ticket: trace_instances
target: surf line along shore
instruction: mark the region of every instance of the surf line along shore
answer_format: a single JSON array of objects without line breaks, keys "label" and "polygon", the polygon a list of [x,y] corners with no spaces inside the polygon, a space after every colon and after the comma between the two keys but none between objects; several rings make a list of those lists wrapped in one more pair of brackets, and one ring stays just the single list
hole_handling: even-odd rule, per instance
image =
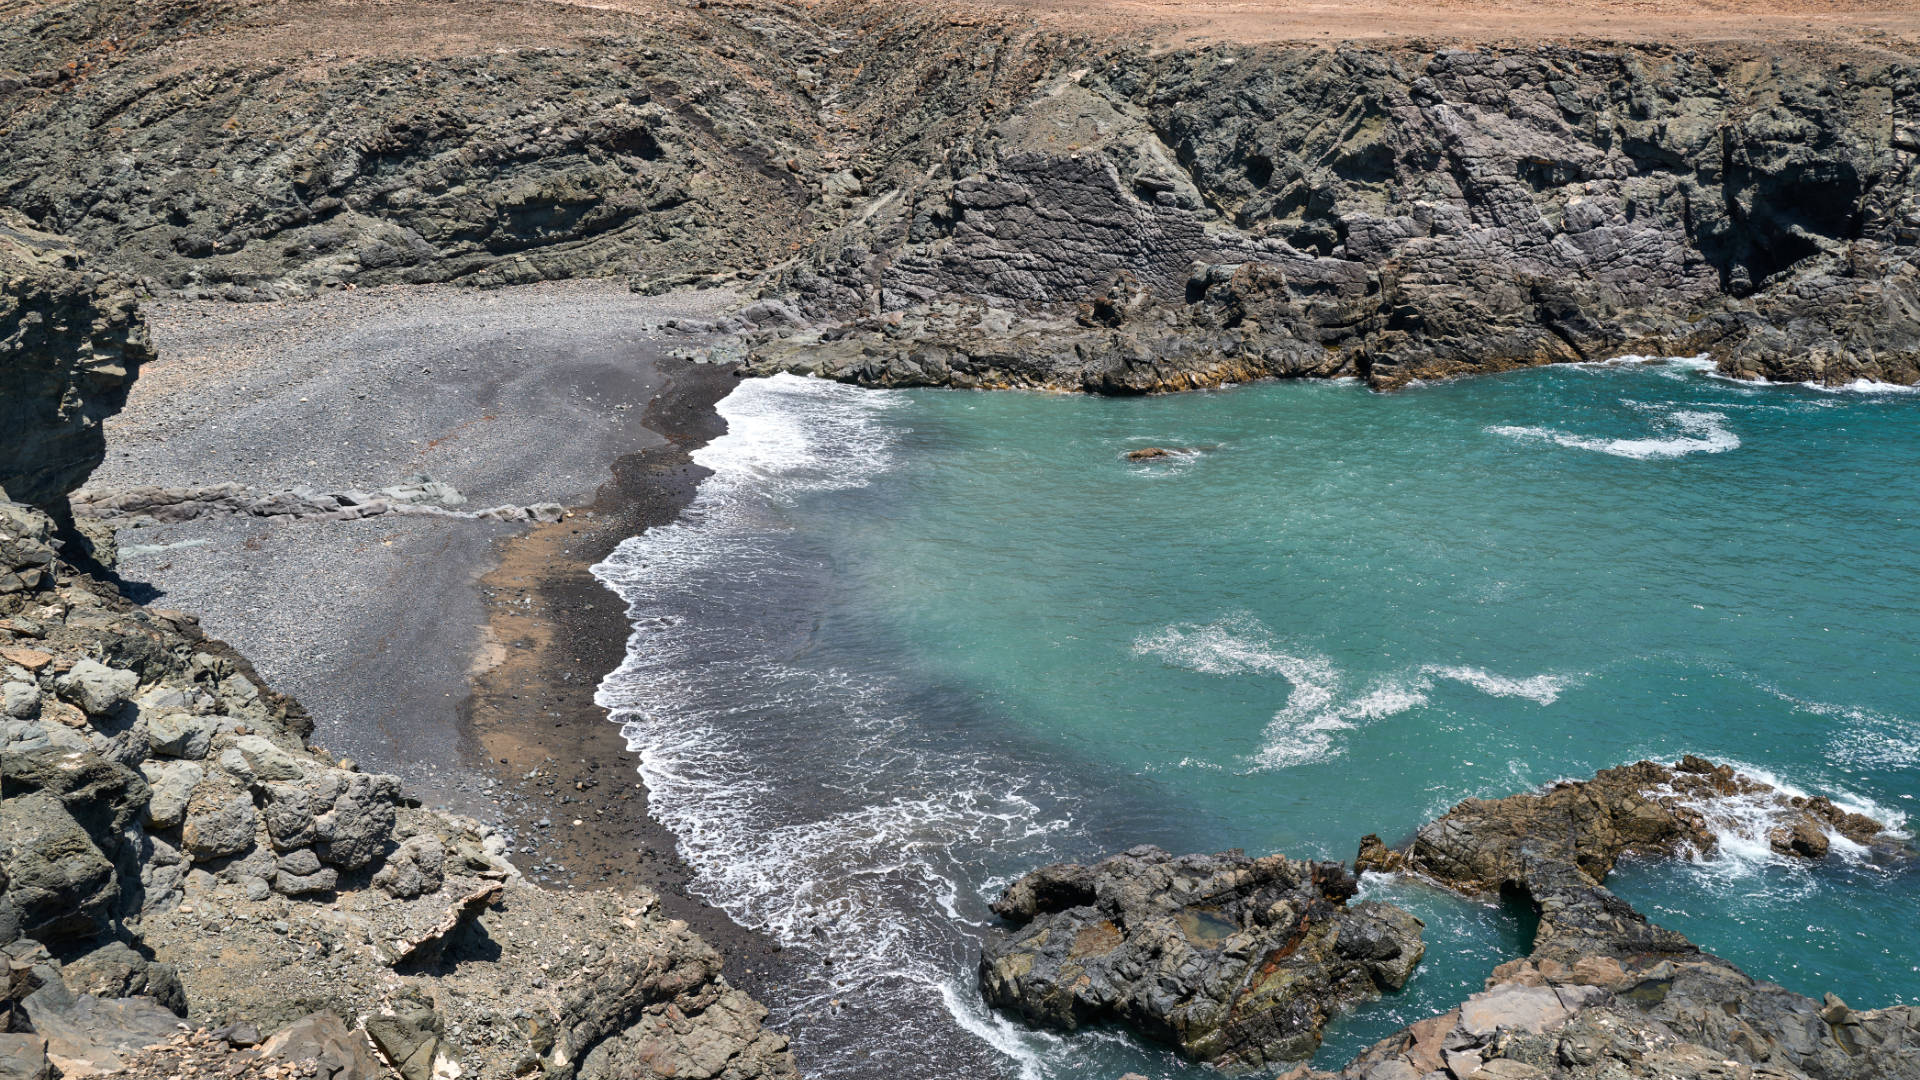
[{"label": "surf line along shore", "polygon": [[612,463],[613,476],[586,507],[501,542],[499,563],[479,584],[487,614],[485,638],[462,717],[487,754],[489,768],[503,781],[526,855],[515,855],[536,877],[567,887],[639,884],[659,893],[666,912],[684,920],[723,954],[729,979],[754,995],[773,976],[781,946],[763,935],[742,929],[720,911],[692,897],[687,887],[692,871],[677,857],[675,835],[648,815],[646,793],[625,740],[594,697],[599,681],[621,664],[629,631],[624,605],[590,571],[623,540],[677,519],[709,471],[693,462],[692,453],[724,432],[727,425],[713,407],[738,384],[734,366],[662,360],[667,382],[639,420],[668,444],[629,454]]},{"label": "surf line along shore", "polygon": [[[210,512],[181,521],[118,521],[121,579],[156,603],[200,614],[209,633],[242,645],[267,679],[305,704],[316,720],[315,741],[371,770],[398,773],[424,802],[488,820],[513,833],[513,862],[552,887],[638,886],[660,893],[664,910],[694,927],[725,956],[736,986],[762,978],[774,946],[688,896],[673,836],[649,818],[633,755],[592,697],[599,680],[620,665],[628,632],[623,603],[587,570],[622,540],[679,516],[705,474],[689,456],[726,427],[713,405],[738,383],[732,367],[672,359],[658,320],[702,314],[725,298],[713,293],[641,299],[622,286],[589,281],[478,291],[435,286],[362,290],[297,302],[234,306],[205,302],[160,302],[150,311],[159,356],[144,368],[123,412],[107,420],[109,455],[88,486],[104,492],[236,482],[250,490],[375,488],[421,471],[464,494],[470,507],[552,500],[570,508],[559,522],[526,526],[425,515],[325,520]],[[206,409],[209,392],[226,407]]]}]

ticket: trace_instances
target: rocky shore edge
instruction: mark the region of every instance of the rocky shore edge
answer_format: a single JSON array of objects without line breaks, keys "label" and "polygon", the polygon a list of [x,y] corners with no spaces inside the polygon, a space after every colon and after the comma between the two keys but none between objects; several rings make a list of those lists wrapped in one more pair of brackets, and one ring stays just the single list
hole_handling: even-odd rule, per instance
[{"label": "rocky shore edge", "polygon": [[[1721,817],[1733,807],[1766,813],[1772,848],[1783,857],[1816,862],[1846,848],[1854,857],[1907,862],[1915,852],[1883,823],[1818,797],[1790,794],[1727,766],[1691,754],[1672,764],[1643,761],[1503,799],[1462,801],[1396,849],[1369,835],[1353,863],[1359,874],[1404,873],[1459,894],[1524,903],[1539,920],[1528,955],[1496,967],[1483,990],[1447,1013],[1416,1022],[1364,1051],[1337,1073],[1296,1064],[1286,1080],[1541,1080],[1552,1078],[1903,1080],[1920,1076],[1920,1007],[1855,1010],[1831,993],[1818,1001],[1757,978],[1642,916],[1602,883],[1621,856],[1710,856]],[[1347,905],[1360,889],[1345,865],[1228,853],[1177,857],[1149,846],[1087,866],[1064,864],[1042,868],[1014,881],[994,908],[1015,929],[983,949],[978,982],[987,1001],[1037,1024],[1069,1031],[1097,1021],[1117,1022],[1230,1074],[1267,1070],[1312,1056],[1330,1012],[1404,984],[1423,953],[1420,920],[1379,900]]]}]

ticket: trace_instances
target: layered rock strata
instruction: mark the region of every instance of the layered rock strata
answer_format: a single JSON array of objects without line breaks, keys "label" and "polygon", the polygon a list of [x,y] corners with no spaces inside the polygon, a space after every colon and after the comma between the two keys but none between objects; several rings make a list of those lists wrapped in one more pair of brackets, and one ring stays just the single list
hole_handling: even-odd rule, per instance
[{"label": "layered rock strata", "polygon": [[1116,392],[1175,390],[1258,377],[1355,375],[1382,389],[1419,379],[1634,353],[1711,354],[1730,375],[1823,382],[1920,380],[1914,156],[1920,145],[1913,62],[1885,53],[1744,55],[1723,49],[1534,47],[1439,51],[1215,48],[1121,57],[1062,76],[855,228],[823,242],[781,281],[817,313],[861,309],[863,316],[808,333],[764,336],[749,353],[757,370],[803,371],[873,385],[1029,386]]},{"label": "layered rock strata", "polygon": [[987,1001],[1036,1024],[1067,1030],[1113,1021],[1177,1048],[1182,1055],[1238,1074],[1311,1057],[1332,1014],[1405,984],[1424,952],[1421,921],[1395,906],[1374,902],[1349,903],[1357,885],[1344,864],[1294,861],[1281,856],[1252,859],[1238,853],[1177,856],[1144,846],[1090,865],[1060,864],[1039,869],[1013,883],[992,909],[1018,929],[984,948],[978,979]]},{"label": "layered rock strata", "polygon": [[784,1039],[759,1027],[766,1011],[720,976],[720,958],[682,923],[660,916],[650,895],[548,893],[522,881],[493,830],[473,820],[422,809],[393,776],[364,773],[305,741],[312,725],[298,704],[264,686],[240,655],[201,634],[191,616],[132,605],[110,586],[63,565],[50,519],[20,504],[0,504],[0,943],[11,966],[5,1004],[8,1064],[30,1075],[50,1062],[72,1075],[126,1066],[144,1047],[173,1037],[181,1016],[199,1027],[262,1032],[292,1024],[253,1057],[272,1058],[290,1045],[310,1062],[344,1055],[335,1076],[373,1076],[354,1062],[387,1062],[406,1077],[625,1076],[645,1065],[660,1074],[746,1079],[794,1075]]},{"label": "layered rock strata", "polygon": [[[1072,39],[1011,14],[956,18],[887,4],[702,4],[650,18],[596,8],[562,24],[518,8],[499,17],[531,24],[505,47],[433,33],[438,52],[396,47],[423,37],[420,13],[114,1],[40,7],[0,34],[0,117],[19,152],[0,164],[0,199],[161,291],[249,299],[395,281],[499,283],[626,273],[644,291],[700,280],[744,280],[820,325],[767,328],[742,349],[757,371],[802,370],[875,385],[1039,386],[1114,392],[1173,390],[1257,377],[1356,375],[1375,385],[1641,352],[1711,353],[1730,375],[1835,383],[1920,380],[1914,157],[1920,146],[1915,60],[1891,48],[1810,45],[1537,45],[1435,50],[1405,46],[1153,48],[1125,35]],[[336,43],[341,52],[295,48],[305,34]]]}]

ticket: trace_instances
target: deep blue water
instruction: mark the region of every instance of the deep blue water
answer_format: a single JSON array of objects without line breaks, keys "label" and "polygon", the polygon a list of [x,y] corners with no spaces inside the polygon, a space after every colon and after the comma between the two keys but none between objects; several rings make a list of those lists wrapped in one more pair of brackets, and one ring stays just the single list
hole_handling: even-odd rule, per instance
[{"label": "deep blue water", "polygon": [[[990,898],[1026,868],[1152,842],[1170,848],[1348,858],[1367,831],[1397,841],[1462,797],[1502,795],[1631,760],[1698,752],[1902,822],[1920,791],[1919,394],[1740,385],[1676,363],[1562,367],[1372,394],[1351,383],[1268,384],[1148,399],[938,391],[874,392],[787,377],[745,384],[721,405],[731,431],[698,455],[715,472],[684,522],[628,542],[600,570],[634,608],[632,655],[600,692],[640,754],[655,813],[676,830],[705,897],[795,947],[786,989],[770,1001],[810,1076],[1180,1075],[1191,1068],[1111,1031],[1059,1039],[998,1020],[979,1006],[970,977]],[[1920,965],[1908,947],[1920,880],[1840,858],[1812,869],[1767,854],[1763,822],[1730,817],[1715,859],[1629,862],[1610,884],[1654,917],[1761,976],[1862,1007],[1920,1000]],[[1373,886],[1428,920],[1429,956],[1409,988],[1340,1022],[1319,1058],[1330,1067],[1401,1024],[1448,1008],[1526,944],[1513,915],[1401,882]],[[1150,445],[1181,449],[1170,458],[1130,464],[1123,452]]]}]

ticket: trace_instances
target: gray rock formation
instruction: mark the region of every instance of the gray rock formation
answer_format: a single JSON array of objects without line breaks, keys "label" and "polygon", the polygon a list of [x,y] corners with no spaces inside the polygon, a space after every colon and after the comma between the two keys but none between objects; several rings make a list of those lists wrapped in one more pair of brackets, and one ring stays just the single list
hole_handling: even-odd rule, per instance
[{"label": "gray rock formation", "polygon": [[61,519],[66,514],[66,496],[104,459],[105,444],[100,422],[123,406],[127,388],[152,351],[133,291],[117,277],[91,269],[85,256],[64,239],[39,231],[19,213],[0,207],[0,496],[43,508]]},{"label": "gray rock formation", "polygon": [[326,520],[356,520],[388,514],[417,514],[494,521],[558,521],[566,509],[558,503],[541,503],[524,506],[505,505],[477,510],[463,510],[466,498],[449,485],[419,475],[372,492],[356,491],[322,492],[300,486],[289,491],[263,493],[244,485],[232,482],[195,487],[143,486],[117,490],[82,488],[71,495],[72,512],[79,522],[98,522],[110,528],[181,522],[222,514]]},{"label": "gray rock formation", "polygon": [[1318,1047],[1329,1015],[1405,984],[1424,951],[1420,921],[1398,907],[1376,902],[1348,904],[1357,886],[1344,864],[1300,862],[1279,856],[1251,859],[1238,853],[1176,856],[1144,846],[1089,866],[1062,864],[1039,869],[1014,882],[993,907],[1018,930],[984,949],[978,979],[988,1002],[1040,1025],[1069,1030],[1112,1021],[1176,1047],[1183,1056],[1239,1074],[1306,1058]]},{"label": "gray rock formation", "polygon": [[1384,389],[1412,380],[1638,352],[1711,352],[1728,373],[1823,382],[1920,380],[1914,156],[1920,149],[1915,63],[1895,50],[1823,45],[1601,46],[1156,49],[1059,37],[1018,19],[953,20],[907,8],[749,4],[684,8],[651,23],[599,12],[607,36],[593,48],[521,48],[424,59],[398,54],[366,26],[361,49],[310,80],[290,71],[310,62],[243,32],[259,10],[110,0],[85,11],[50,4],[0,36],[0,109],[19,152],[0,164],[0,200],[163,291],[246,299],[389,281],[506,282],[625,273],[645,292],[746,271],[763,293],[748,351],[757,370],[806,370],[877,385],[1057,386],[1108,392],[1171,390],[1256,377],[1355,374]]},{"label": "gray rock formation", "polygon": [[[1051,386],[1111,392],[1169,390],[1263,376],[1356,375],[1383,389],[1419,379],[1637,353],[1712,353],[1729,374],[1823,382],[1920,380],[1913,153],[1920,147],[1914,64],[1885,54],[1777,51],[1759,59],[1722,49],[1502,47],[1463,51],[1206,49],[1118,57],[1057,79],[861,223],[824,241],[779,283],[816,314],[859,308],[864,317],[807,333],[762,334],[749,352],[754,369],[804,371],[875,385]],[[997,313],[953,311],[983,302]]]}]

